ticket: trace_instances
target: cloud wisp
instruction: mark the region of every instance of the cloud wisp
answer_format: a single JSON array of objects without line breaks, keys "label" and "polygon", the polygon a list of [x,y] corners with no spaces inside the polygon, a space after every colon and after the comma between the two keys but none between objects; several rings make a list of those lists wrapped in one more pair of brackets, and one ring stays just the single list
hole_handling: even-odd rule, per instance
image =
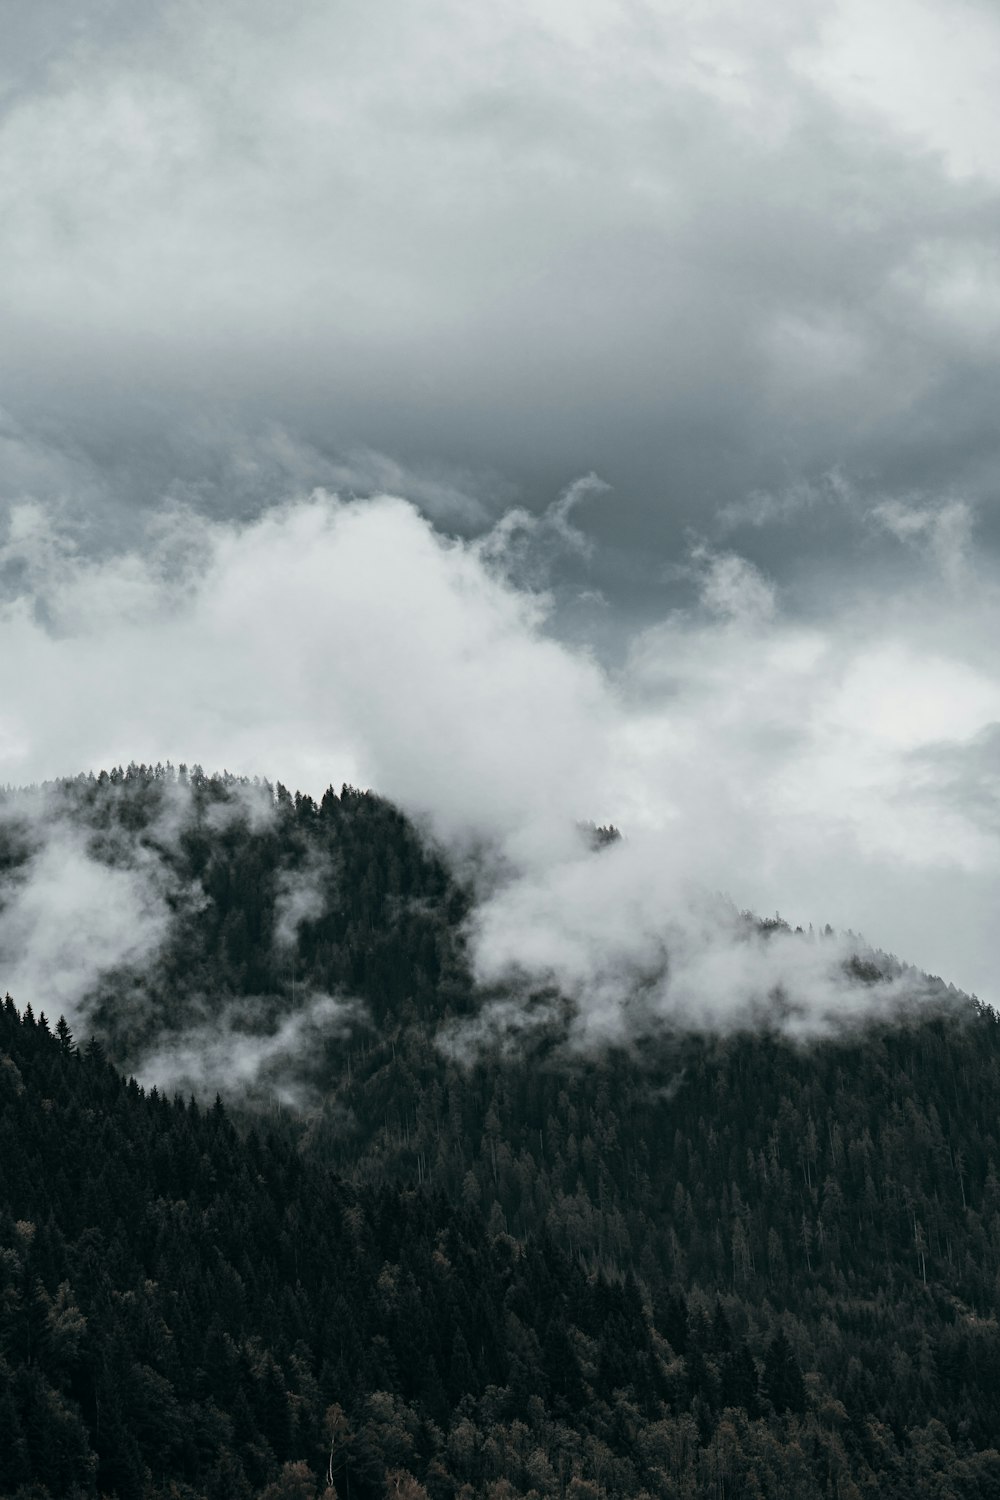
[{"label": "cloud wisp", "polygon": [[365,1015],[356,1003],[329,995],[309,993],[301,997],[295,1009],[274,1024],[266,1003],[243,998],[173,1035],[165,1031],[140,1061],[139,1075],[164,1091],[185,1091],[208,1097],[216,1093],[227,1099],[263,1101],[275,1100],[296,1110],[313,1101],[314,1093],[308,1081],[308,1062],[333,1041],[346,1037]]},{"label": "cloud wisp", "polygon": [[83,1022],[82,1008],[87,997],[111,974],[143,974],[155,961],[170,929],[171,913],[165,898],[171,887],[168,872],[152,854],[135,849],[125,864],[93,856],[86,833],[51,807],[35,808],[27,831],[22,815],[12,831],[5,816],[0,822],[0,837],[23,837],[26,830],[33,846],[26,866],[4,880],[0,889],[0,941],[3,957],[3,984],[17,996],[36,997],[36,1009],[46,1009],[53,1019],[60,1013]]}]

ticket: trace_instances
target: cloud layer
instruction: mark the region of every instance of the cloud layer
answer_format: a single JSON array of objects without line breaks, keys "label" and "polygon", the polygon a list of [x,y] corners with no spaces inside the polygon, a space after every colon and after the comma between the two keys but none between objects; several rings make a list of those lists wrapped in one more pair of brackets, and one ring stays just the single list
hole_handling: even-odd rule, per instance
[{"label": "cloud layer", "polygon": [[[848,929],[987,998],[995,998],[990,913],[999,894],[1000,832],[994,762],[1000,679],[990,645],[1000,626],[1000,594],[990,567],[969,561],[942,566],[936,523],[893,513],[900,548],[924,547],[920,581],[854,596],[806,626],[784,612],[781,590],[738,554],[694,544],[685,562],[693,603],[635,632],[620,668],[603,667],[589,648],[550,636],[552,596],[518,579],[539,577],[532,542],[548,557],[552,533],[571,524],[565,498],[538,524],[523,518],[471,543],[441,534],[409,503],[392,496],[348,503],[320,493],[242,525],[209,522],[178,510],[137,551],[101,561],[82,559],[37,507],[16,516],[3,556],[10,577],[21,579],[0,607],[0,778],[15,783],[133,759],[186,761],[271,777],[316,793],[345,779],[392,796],[462,860],[495,851],[475,928],[480,977],[490,982],[517,965],[604,1005],[614,971],[648,973],[666,938],[677,953],[706,897],[723,891],[735,906]],[[625,827],[627,841],[595,857],[582,848],[575,824],[587,817]],[[308,879],[283,893],[286,939],[316,897]],[[41,885],[75,869],[72,849],[39,855]],[[139,909],[124,923],[136,942],[155,941],[156,911]],[[34,951],[28,895],[11,915],[21,952]],[[710,987],[687,988],[709,1007]]]},{"label": "cloud layer", "polygon": [[[892,499],[918,488],[970,497],[982,508],[981,541],[996,542],[1000,186],[994,157],[1000,73],[1000,19],[980,0],[894,0],[875,9],[853,0],[655,5],[525,0],[481,11],[456,2],[299,3],[277,23],[263,0],[199,7],[177,0],[135,8],[83,0],[69,25],[57,5],[14,2],[7,21],[0,87],[0,405],[8,407],[2,494],[84,504],[93,541],[118,534],[133,511],[173,495],[214,513],[248,514],[271,499],[313,487],[403,492],[448,525],[475,526],[518,495],[537,511],[568,475],[593,468],[614,486],[615,504],[593,514],[601,588],[620,603],[650,599],[663,558],[691,523],[706,531],[716,510],[821,481],[834,467]],[[862,566],[835,505],[796,509],[783,530],[744,543],[779,576],[801,554],[834,570]]]}]

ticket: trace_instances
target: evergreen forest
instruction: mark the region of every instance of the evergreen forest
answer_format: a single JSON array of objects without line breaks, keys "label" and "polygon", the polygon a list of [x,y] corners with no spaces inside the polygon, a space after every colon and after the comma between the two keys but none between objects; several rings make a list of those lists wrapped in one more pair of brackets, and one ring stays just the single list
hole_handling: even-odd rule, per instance
[{"label": "evergreen forest", "polygon": [[[474,1029],[483,1004],[467,954],[473,880],[384,798],[346,787],[320,799],[187,768],[132,767],[0,795],[0,915],[24,888],[54,827],[123,879],[153,879],[169,921],[157,942],[102,971],[69,1023],[51,997],[8,982],[0,944],[0,1043],[0,1498],[13,1500],[635,1500],[1000,1499],[1000,1024],[993,1010],[937,981],[934,1004],[878,1009],[879,985],[906,972],[887,956],[859,950],[848,977],[876,999],[852,1028],[806,1041],[773,1024],[719,1032],[668,1027],[586,1050],[569,1044],[570,1004],[534,995],[541,1019],[515,1040]],[[584,829],[596,861],[617,831]]]}]

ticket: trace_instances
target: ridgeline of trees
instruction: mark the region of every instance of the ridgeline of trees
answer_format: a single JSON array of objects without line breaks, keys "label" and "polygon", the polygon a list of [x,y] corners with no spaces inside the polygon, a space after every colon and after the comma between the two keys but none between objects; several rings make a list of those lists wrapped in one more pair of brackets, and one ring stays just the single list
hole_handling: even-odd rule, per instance
[{"label": "ridgeline of trees", "polygon": [[[111,861],[145,838],[176,875],[174,933],[148,980],[164,1030],[211,1006],[266,994],[276,1021],[310,988],[361,996],[371,1017],[302,1064],[315,1102],[302,1114],[163,1098],[115,1070],[149,1041],[150,1014],[122,1015],[123,975],[93,1002],[102,1040],[77,1047],[66,1026],[44,1020],[45,996],[20,996],[0,1009],[0,1496],[29,1500],[311,1500],[653,1497],[1000,1498],[1000,1109],[1000,1024],[991,1010],[954,995],[939,1009],[804,1047],[776,1035],[664,1036],[586,1056],[568,1050],[558,1020],[536,1030],[515,1053],[485,1046],[464,1063],[440,1045],[441,1027],[476,1010],[461,937],[468,897],[395,809],[367,793],[327,794],[320,804],[279,791],[271,817],[238,814],[240,783],[195,775],[166,837],[174,778],[138,770],[65,784],[60,804]],[[275,954],[274,931],[295,872],[305,872],[324,900],[302,905],[293,960]],[[10,797],[0,858],[13,881],[31,856],[32,821]],[[879,982],[866,960],[856,982]]]}]

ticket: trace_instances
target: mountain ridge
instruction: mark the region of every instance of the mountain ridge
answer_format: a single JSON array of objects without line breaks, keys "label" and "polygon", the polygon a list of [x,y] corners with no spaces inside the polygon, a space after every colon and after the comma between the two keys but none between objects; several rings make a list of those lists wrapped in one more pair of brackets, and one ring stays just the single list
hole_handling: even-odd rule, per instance
[{"label": "mountain ridge", "polygon": [[[142,1037],[149,1010],[80,1051],[41,994],[0,1011],[0,1417],[10,1434],[0,1492],[26,1500],[118,1494],[120,1500],[309,1500],[331,1487],[341,1496],[511,1497],[989,1495],[1000,1493],[994,1407],[1000,1360],[997,1305],[1000,1270],[1000,1024],[991,1009],[940,985],[932,1005],[867,1012],[841,1033],[800,1038],[780,1028],[671,1030],[588,1049],[572,1046],[553,996],[538,995],[539,1023],[516,1036],[488,1034],[464,1056],[440,1045],[442,1017],[464,1026],[477,1014],[460,938],[469,900],[399,812],[366,792],[309,801],[276,791],[274,818],[228,817],[234,783],[195,783],[205,815],[170,834],[183,859],[168,890],[188,936],[154,974],[182,1029],[196,1013],[207,1038],[204,998],[173,993],[186,968],[230,988],[216,1018],[234,1060],[241,1032],[228,1009],[254,983],[283,912],[295,935],[298,973],[279,969],[269,1026],[291,1005],[314,1008],[315,1030],[299,1034],[309,1086],[274,1103],[288,1069],[263,1067],[214,1107],[121,1077],[110,1059]],[[167,825],[136,811],[157,781],[138,773],[77,784],[103,858],[133,859],[123,828]],[[308,953],[352,976],[368,1010],[357,1023],[304,998]],[[3,817],[6,890],[41,848],[29,822]],[[99,1025],[137,991],[118,973],[92,1013]],[[317,865],[307,828],[331,832],[331,863]],[[878,987],[878,966],[860,957],[856,985]],[[191,900],[189,866],[201,872],[210,903]],[[338,902],[333,912],[306,898],[319,887]]]}]

